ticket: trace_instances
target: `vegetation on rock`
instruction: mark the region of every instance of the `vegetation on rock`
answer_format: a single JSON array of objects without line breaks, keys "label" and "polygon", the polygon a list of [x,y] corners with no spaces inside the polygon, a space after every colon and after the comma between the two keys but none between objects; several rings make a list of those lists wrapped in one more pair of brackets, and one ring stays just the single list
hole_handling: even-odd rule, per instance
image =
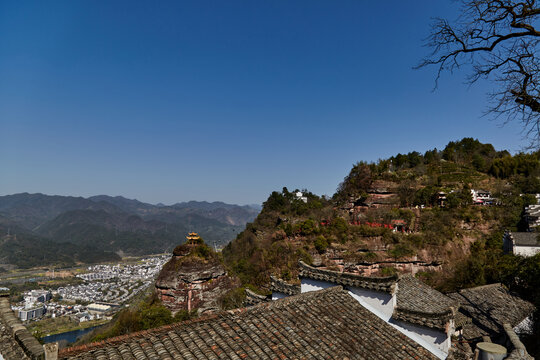
[{"label": "vegetation on rock", "polygon": [[[525,231],[527,225],[521,220],[524,207],[535,202],[535,197],[527,194],[540,193],[540,152],[511,154],[506,151],[496,151],[491,144],[483,144],[471,137],[448,143],[442,151],[434,149],[421,154],[417,152],[401,154],[373,163],[360,162],[354,165],[331,199],[324,198],[303,190],[309,201],[303,202],[285,188],[270,195],[258,217],[223,250],[225,262],[244,284],[254,286],[264,292],[268,290],[270,274],[289,280],[296,279],[298,259],[310,263],[317,261],[330,266],[338,264],[377,263],[413,260],[442,263],[444,271],[422,271],[424,279],[442,290],[451,291],[461,288],[499,281],[520,292],[528,299],[539,301],[519,279],[523,279],[522,268],[534,267],[535,259],[508,260],[511,256],[502,256],[502,230]],[[472,205],[471,189],[489,190],[498,202],[492,206]],[[400,221],[406,225],[408,231],[396,232],[388,226]],[[440,192],[445,194],[444,207],[438,206]],[[381,265],[378,270],[388,272],[388,265]]]}]

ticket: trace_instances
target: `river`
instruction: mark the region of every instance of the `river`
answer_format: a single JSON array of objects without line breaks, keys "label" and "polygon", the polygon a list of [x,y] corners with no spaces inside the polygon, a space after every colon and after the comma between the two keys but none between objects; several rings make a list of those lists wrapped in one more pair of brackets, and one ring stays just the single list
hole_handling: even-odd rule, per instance
[{"label": "river", "polygon": [[75,330],[67,332],[51,335],[40,338],[45,343],[51,343],[60,341],[65,340],[69,343],[73,343],[82,336],[103,325],[96,326],[83,329]]}]

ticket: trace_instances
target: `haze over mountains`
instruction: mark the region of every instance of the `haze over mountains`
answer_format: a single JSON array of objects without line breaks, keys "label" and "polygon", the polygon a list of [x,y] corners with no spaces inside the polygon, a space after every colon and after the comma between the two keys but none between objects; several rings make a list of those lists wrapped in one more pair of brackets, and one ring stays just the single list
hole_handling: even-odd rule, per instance
[{"label": "haze over mountains", "polygon": [[188,231],[197,231],[209,244],[221,246],[233,239],[239,231],[243,230],[247,222],[253,221],[259,210],[252,206],[243,206],[227,204],[220,202],[201,202],[193,201],[175,204],[170,206],[149,204],[119,196],[115,197],[100,195],[87,198],[79,197],[21,193],[12,195],[0,196],[0,264],[10,264],[23,267],[53,264],[68,265],[74,262],[91,262],[115,259],[123,255],[139,255],[169,251],[182,241]]}]

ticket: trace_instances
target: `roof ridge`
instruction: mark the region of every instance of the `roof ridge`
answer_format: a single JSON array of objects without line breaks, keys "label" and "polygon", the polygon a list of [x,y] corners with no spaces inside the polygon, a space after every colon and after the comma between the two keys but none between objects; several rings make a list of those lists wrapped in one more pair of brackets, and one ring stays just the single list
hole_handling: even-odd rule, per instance
[{"label": "roof ridge", "polygon": [[[301,283],[297,283],[289,282],[281,278],[277,277],[273,275],[270,275],[270,280],[273,281],[281,282],[282,283],[293,286],[299,286],[300,284]],[[298,280],[297,278],[296,280]]]},{"label": "roof ridge", "polygon": [[506,287],[501,283],[495,283],[491,284],[488,284],[474,287],[470,288],[461,289],[457,292],[461,294],[464,291],[468,291],[484,289],[488,288],[497,287]]},{"label": "roof ridge", "polygon": [[103,340],[62,349],[59,351],[59,355],[66,356],[75,354],[84,351],[89,351],[100,348],[107,345],[112,345],[123,342],[127,339],[132,339],[142,337],[148,334],[156,334],[183,326],[215,319],[219,317],[220,313],[212,313],[197,318],[178,322],[164,325],[159,327],[143,330],[127,334],[117,336]]},{"label": "roof ridge", "polygon": [[396,285],[399,279],[399,275],[394,275],[383,277],[369,277],[357,274],[347,272],[343,272],[313,267],[300,260],[299,265],[300,270],[299,277],[305,277],[315,280],[319,280],[345,286],[353,286],[391,293],[395,292]]},{"label": "roof ridge", "polygon": [[13,338],[25,354],[31,358],[40,358],[44,353],[43,346],[38,341],[23,324],[21,320],[14,313],[11,308],[8,297],[2,296],[0,299],[0,324],[4,323],[11,333]]},{"label": "roof ridge", "polygon": [[330,294],[342,292],[348,293],[344,291],[342,286],[338,285],[315,291],[310,291],[289,296],[279,299],[273,301],[256,304],[252,306],[234,309],[223,312],[218,314],[235,316],[258,311],[261,309],[274,308],[278,308],[283,306],[287,306],[295,303],[307,298],[314,298],[319,297]]},{"label": "roof ridge", "polygon": [[300,293],[301,291],[301,285],[299,282],[298,284],[294,283],[289,283],[282,279],[275,277],[271,275],[270,277],[270,281],[271,285],[270,284],[271,291],[275,292],[274,291],[286,294],[287,295],[295,295]]},{"label": "roof ridge", "polygon": [[254,291],[248,288],[245,288],[246,293],[248,293],[254,296],[263,298],[267,298],[267,296],[257,293]]},{"label": "roof ridge", "polygon": [[450,297],[433,288],[414,276],[405,275],[399,279],[396,296],[397,300],[393,315],[397,319],[434,328],[445,329],[446,325],[451,318],[454,318],[459,307],[459,303]]}]

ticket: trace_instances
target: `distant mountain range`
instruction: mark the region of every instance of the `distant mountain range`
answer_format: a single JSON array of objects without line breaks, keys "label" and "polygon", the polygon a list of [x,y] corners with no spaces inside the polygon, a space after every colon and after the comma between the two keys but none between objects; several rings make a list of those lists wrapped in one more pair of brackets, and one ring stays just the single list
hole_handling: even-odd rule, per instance
[{"label": "distant mountain range", "polygon": [[114,259],[124,255],[140,255],[168,251],[184,241],[188,231],[197,231],[210,245],[223,246],[235,237],[237,233],[243,230],[247,222],[252,222],[261,209],[251,205],[240,206],[217,202],[202,202],[192,201],[166,206],[162,204],[154,205],[118,196],[114,197],[103,195],[86,198],[22,193],[0,197],[0,264],[10,264],[22,267],[53,264],[66,265],[77,262],[93,262]]}]

